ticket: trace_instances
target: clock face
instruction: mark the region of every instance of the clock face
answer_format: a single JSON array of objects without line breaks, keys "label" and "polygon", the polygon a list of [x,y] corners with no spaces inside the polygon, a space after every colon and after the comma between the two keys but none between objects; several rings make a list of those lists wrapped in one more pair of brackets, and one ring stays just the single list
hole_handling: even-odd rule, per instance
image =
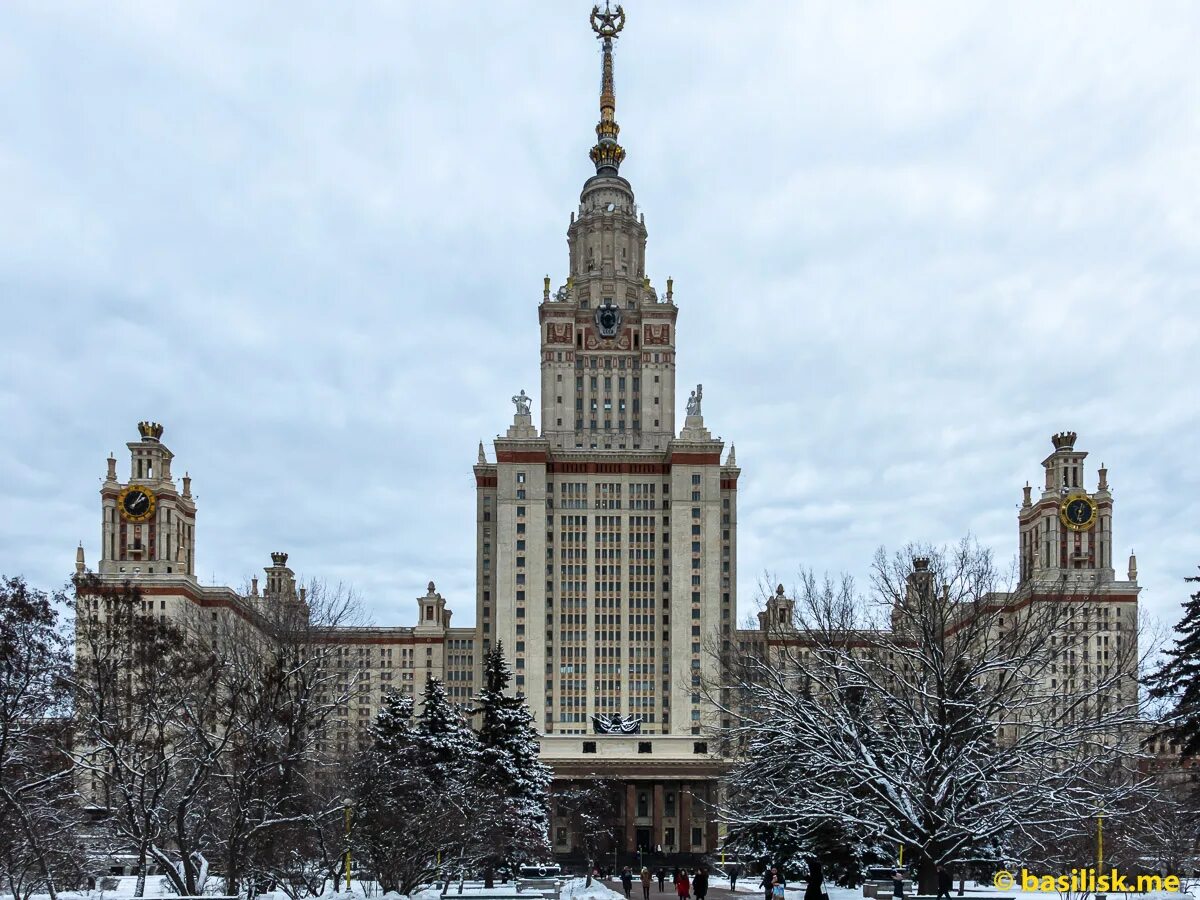
[{"label": "clock face", "polygon": [[1094,526],[1097,512],[1094,502],[1085,495],[1073,495],[1066,498],[1060,506],[1060,519],[1067,528],[1076,531],[1088,530]]},{"label": "clock face", "polygon": [[153,492],[148,487],[131,485],[125,488],[118,497],[118,504],[122,517],[128,521],[135,522],[145,521],[153,516],[156,506],[156,498]]},{"label": "clock face", "polygon": [[621,324],[621,314],[619,308],[609,305],[605,305],[597,308],[595,320],[601,336],[605,338],[610,338],[615,336]]}]

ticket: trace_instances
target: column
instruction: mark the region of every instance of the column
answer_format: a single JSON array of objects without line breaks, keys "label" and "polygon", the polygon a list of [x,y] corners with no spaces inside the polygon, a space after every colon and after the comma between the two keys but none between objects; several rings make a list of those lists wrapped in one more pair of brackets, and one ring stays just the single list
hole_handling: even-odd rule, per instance
[{"label": "column", "polygon": [[664,794],[664,784],[655,782],[653,789],[653,831],[651,839],[651,849],[656,850],[663,840]]},{"label": "column", "polygon": [[715,805],[717,785],[711,782],[708,789],[708,804],[706,808],[706,852],[713,853],[719,848],[720,838],[715,811]]},{"label": "column", "polygon": [[691,810],[692,804],[691,785],[682,782],[679,787],[679,837],[678,844],[680,852],[687,853],[692,852],[691,835]]},{"label": "column", "polygon": [[636,813],[636,786],[632,781],[626,784],[625,835],[625,848],[627,852],[636,852],[636,845],[635,817]]}]

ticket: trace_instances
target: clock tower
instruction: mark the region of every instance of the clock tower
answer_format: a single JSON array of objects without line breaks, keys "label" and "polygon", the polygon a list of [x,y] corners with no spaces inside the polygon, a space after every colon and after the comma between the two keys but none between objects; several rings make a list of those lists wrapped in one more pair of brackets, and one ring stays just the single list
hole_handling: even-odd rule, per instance
[{"label": "clock tower", "polygon": [[1088,453],[1075,448],[1076,432],[1063,432],[1052,436],[1053,452],[1042,461],[1046,479],[1041,494],[1035,500],[1031,485],[1025,485],[1023,502],[1019,515],[1020,545],[1020,575],[1022,584],[1053,579],[1088,580],[1096,584],[1112,583],[1115,579],[1112,557],[1112,499],[1105,466],[1099,468],[1095,491],[1086,490],[1084,463]]},{"label": "clock tower", "polygon": [[138,424],[139,440],[129,442],[130,464],[128,480],[118,481],[116,457],[109,456],[106,478],[101,488],[102,512],[102,538],[99,571],[101,575],[183,575],[195,577],[194,546],[195,504],[191,492],[191,478],[185,474],[182,478],[182,492],[177,491],[171,468],[173,453],[162,443],[163,425],[153,422],[142,422]]}]

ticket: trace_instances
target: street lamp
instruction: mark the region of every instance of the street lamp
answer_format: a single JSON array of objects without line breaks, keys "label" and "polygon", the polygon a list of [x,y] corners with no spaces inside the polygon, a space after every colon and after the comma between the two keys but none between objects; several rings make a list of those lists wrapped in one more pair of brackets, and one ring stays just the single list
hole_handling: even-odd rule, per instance
[{"label": "street lamp", "polygon": [[352,806],[352,798],[347,797],[343,799],[344,813],[344,876],[347,892],[351,892],[351,860],[350,837]]}]

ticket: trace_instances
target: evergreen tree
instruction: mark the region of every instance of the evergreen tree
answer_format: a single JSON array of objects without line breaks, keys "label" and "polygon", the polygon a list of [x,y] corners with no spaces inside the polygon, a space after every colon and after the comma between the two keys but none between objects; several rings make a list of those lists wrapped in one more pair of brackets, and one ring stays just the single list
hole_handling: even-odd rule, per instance
[{"label": "evergreen tree", "polygon": [[483,688],[478,698],[480,719],[478,783],[483,794],[492,798],[496,827],[488,848],[494,861],[515,864],[523,857],[535,857],[548,853],[550,769],[539,760],[539,743],[532,716],[523,697],[508,693],[511,676],[501,642],[497,643],[485,656]]},{"label": "evergreen tree", "polygon": [[475,736],[448,700],[441,682],[431,678],[426,683],[420,716],[413,718],[413,700],[398,694],[389,695],[373,726],[374,744],[358,756],[353,771],[354,811],[353,843],[359,856],[367,860],[384,890],[408,894],[437,876],[439,855],[444,864],[472,859],[479,800],[473,784],[479,754]]},{"label": "evergreen tree", "polygon": [[430,675],[427,679],[421,703],[421,710],[413,730],[417,758],[415,764],[423,770],[434,787],[445,786],[464,778],[469,779],[479,763],[479,741],[459,710],[448,701],[444,684]]},{"label": "evergreen tree", "polygon": [[[1175,628],[1176,634],[1172,648],[1165,651],[1166,660],[1150,678],[1150,697],[1169,702],[1170,710],[1167,719],[1168,732],[1177,742],[1183,757],[1193,757],[1200,753],[1200,590],[1183,603],[1184,616]],[[1200,576],[1185,577],[1185,583],[1200,583]]]}]

